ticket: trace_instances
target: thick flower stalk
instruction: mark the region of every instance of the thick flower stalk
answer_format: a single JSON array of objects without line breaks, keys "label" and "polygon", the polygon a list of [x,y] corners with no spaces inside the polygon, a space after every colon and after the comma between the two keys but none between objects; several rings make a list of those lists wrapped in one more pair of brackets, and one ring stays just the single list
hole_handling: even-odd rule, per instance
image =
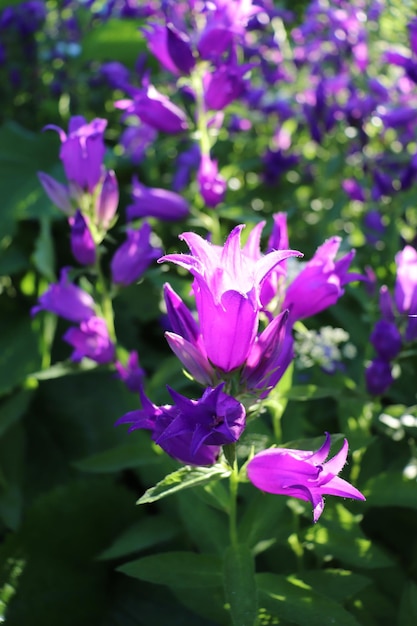
[{"label": "thick flower stalk", "polygon": [[255,455],[249,462],[247,466],[247,474],[250,481],[259,489],[269,493],[294,497],[310,502],[313,507],[313,518],[316,523],[324,510],[324,495],[332,495],[360,500],[365,500],[364,496],[353,486],[338,476],[346,462],[348,451],[348,443],[346,438],[341,449],[331,460],[326,461],[330,451],[331,441],[330,436],[327,432],[325,441],[318,451],[309,451],[279,448],[265,450]]}]

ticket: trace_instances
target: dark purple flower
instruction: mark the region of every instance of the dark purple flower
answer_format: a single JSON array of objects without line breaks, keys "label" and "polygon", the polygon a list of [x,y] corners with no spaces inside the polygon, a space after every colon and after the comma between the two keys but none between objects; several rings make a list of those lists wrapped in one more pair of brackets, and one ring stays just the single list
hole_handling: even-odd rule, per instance
[{"label": "dark purple flower", "polygon": [[142,404],[142,409],[128,413],[119,419],[115,424],[127,423],[131,424],[130,431],[140,428],[151,430],[153,440],[165,450],[169,455],[183,463],[195,465],[211,465],[216,461],[220,451],[220,446],[232,443],[238,440],[245,427],[245,410],[242,404],[222,391],[224,383],[214,388],[207,388],[200,400],[191,400],[168,388],[175,405],[154,406],[149,400],[142,389],[140,393]]},{"label": "dark purple flower", "polygon": [[127,286],[139,279],[144,273],[150,264],[162,254],[162,249],[153,247],[150,241],[151,233],[151,226],[145,222],[140,229],[136,230],[130,229],[127,230],[127,240],[118,248],[113,257],[111,263],[111,270],[113,283],[120,285]]},{"label": "dark purple flower", "polygon": [[382,394],[390,387],[393,382],[392,369],[389,362],[379,357],[378,357],[372,361],[365,371],[366,386],[369,393],[376,396]]},{"label": "dark purple flower", "polygon": [[370,337],[371,342],[379,356],[384,360],[389,361],[395,358],[400,351],[402,346],[401,334],[394,323],[381,318],[375,325]]},{"label": "dark purple flower", "polygon": [[313,519],[316,523],[324,510],[324,495],[332,495],[360,500],[365,500],[364,496],[348,482],[338,476],[346,462],[348,451],[348,443],[346,438],[341,449],[336,455],[326,462],[327,457],[330,451],[331,442],[330,435],[326,432],[326,439],[321,448],[315,452],[310,451],[280,448],[274,448],[262,451],[254,456],[247,465],[247,474],[250,481],[259,489],[265,492],[293,497],[310,502],[313,507]]},{"label": "dark purple flower", "polygon": [[363,188],[357,180],[353,179],[345,179],[342,183],[342,188],[352,201],[353,200],[363,202],[365,202],[365,194]]},{"label": "dark purple flower", "polygon": [[132,351],[129,355],[126,367],[120,361],[116,361],[115,365],[118,378],[123,381],[131,393],[138,393],[142,388],[145,375],[144,370],[140,367],[138,354],[136,351]]},{"label": "dark purple flower", "polygon": [[206,205],[211,208],[217,207],[224,199],[227,189],[227,181],[219,174],[218,170],[217,161],[212,160],[209,155],[203,154],[201,157],[199,169],[197,175],[197,180],[200,193]]},{"label": "dark purple flower", "polygon": [[371,209],[365,214],[364,221],[364,226],[365,234],[367,242],[373,245],[378,242],[385,231],[385,226],[383,222],[383,219],[379,211],[375,209]]},{"label": "dark purple flower", "polygon": [[71,234],[70,233],[71,250],[76,260],[82,265],[93,265],[96,260],[96,246],[87,222],[80,210],[78,209],[73,217],[70,218]]},{"label": "dark purple flower", "polygon": [[133,100],[120,100],[115,102],[115,107],[124,110],[129,114],[137,115],[142,121],[157,130],[172,134],[179,133],[187,129],[188,125],[186,117],[183,111],[177,106],[166,96],[157,91],[153,85],[147,85],[140,89],[129,88],[129,91],[132,92]]},{"label": "dark purple flower", "polygon": [[157,131],[152,127],[142,122],[139,126],[128,126],[123,132],[120,139],[120,143],[123,147],[126,154],[131,160],[133,164],[137,165],[142,161],[145,156],[146,151],[149,146],[153,144],[157,136]]},{"label": "dark purple flower", "polygon": [[70,357],[76,363],[86,357],[100,364],[105,364],[110,362],[114,359],[115,351],[114,345],[110,338],[106,323],[102,318],[96,317],[92,317],[87,320],[82,321],[79,328],[72,327],[64,334],[63,339],[75,349]]},{"label": "dark purple flower", "polygon": [[180,153],[176,160],[176,169],[172,183],[172,191],[178,192],[185,188],[189,183],[192,170],[197,169],[200,163],[200,150],[198,144],[192,144],[190,148]]},{"label": "dark purple flower", "polygon": [[157,188],[150,188],[140,183],[136,177],[132,181],[133,186],[132,195],[133,199],[133,203],[127,207],[127,220],[131,221],[137,218],[150,217],[171,221],[184,219],[189,213],[189,206],[186,200],[176,193],[169,190]]},{"label": "dark purple flower", "polygon": [[46,292],[40,296],[38,305],[32,308],[31,313],[33,316],[42,310],[47,310],[68,320],[74,322],[81,322],[94,316],[94,300],[88,293],[75,285],[69,282],[68,276],[69,268],[64,268],[61,272],[59,283],[51,284]]},{"label": "dark purple flower", "polygon": [[100,68],[100,72],[104,77],[113,89],[124,89],[128,85],[130,77],[130,73],[128,69],[121,63],[117,61],[110,61],[112,62],[103,63]]},{"label": "dark purple flower", "polygon": [[77,184],[81,188],[92,194],[102,175],[102,164],[105,152],[104,137],[104,132],[107,125],[107,120],[97,118],[88,124],[83,116],[75,116],[70,119],[69,124],[68,135],[61,129],[54,125],[48,125],[44,129],[51,129],[58,132],[61,142],[60,157],[62,161],[67,179]]},{"label": "dark purple flower", "polygon": [[207,109],[219,111],[225,108],[244,93],[246,88],[246,83],[244,76],[253,65],[246,65],[240,66],[227,64],[215,69],[213,72],[205,74],[203,81],[204,87],[204,98]]}]

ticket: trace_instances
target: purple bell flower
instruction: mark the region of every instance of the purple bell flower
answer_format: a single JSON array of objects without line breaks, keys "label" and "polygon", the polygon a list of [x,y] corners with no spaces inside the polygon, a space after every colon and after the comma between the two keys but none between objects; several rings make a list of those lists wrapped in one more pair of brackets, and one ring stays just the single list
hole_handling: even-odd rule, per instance
[{"label": "purple bell flower", "polygon": [[238,440],[245,427],[245,409],[237,400],[222,391],[224,384],[220,384],[215,388],[207,388],[200,400],[191,400],[167,387],[173,399],[175,405],[154,406],[146,396],[142,388],[140,393],[142,405],[142,410],[133,411],[123,416],[117,421],[116,425],[124,423],[131,424],[130,431],[140,428],[151,430],[153,440],[171,456],[183,463],[194,465],[211,465],[216,462],[220,450],[220,446],[232,443]]},{"label": "purple bell flower", "polygon": [[100,364],[110,363],[114,359],[115,353],[115,347],[109,336],[106,322],[101,318],[95,316],[83,321],[82,321],[79,328],[69,328],[62,338],[74,348],[74,350],[71,356],[71,361],[78,362],[86,357]]},{"label": "purple bell flower", "polygon": [[102,164],[105,152],[104,133],[108,120],[97,118],[88,124],[83,116],[73,116],[69,122],[68,136],[61,128],[54,125],[45,126],[44,130],[51,129],[58,132],[61,142],[60,157],[63,164],[65,173],[68,180],[75,183],[82,189],[92,194],[101,177],[102,171]]},{"label": "purple bell flower", "polygon": [[142,121],[155,129],[166,133],[173,134],[179,133],[187,129],[188,125],[186,117],[184,113],[179,107],[172,103],[168,97],[158,92],[153,85],[146,85],[141,89],[129,88],[133,95],[133,100],[120,100],[115,102],[116,108],[125,110],[127,114],[137,115]]},{"label": "purple bell flower", "polygon": [[153,144],[157,136],[157,132],[153,127],[141,122],[139,126],[128,126],[123,132],[120,139],[120,143],[126,154],[130,159],[134,165],[138,165],[144,158],[148,147]]},{"label": "purple bell flower", "polygon": [[397,276],[394,291],[394,297],[397,309],[400,314],[414,316],[409,318],[405,334],[405,341],[412,341],[417,339],[417,304],[417,251],[411,246],[407,245],[403,250],[396,255],[395,260],[397,267]]},{"label": "purple bell flower", "polygon": [[260,294],[263,282],[270,272],[282,261],[290,256],[298,256],[302,254],[293,250],[273,251],[256,261],[248,257],[240,247],[240,234],[245,225],[241,225],[234,228],[223,247],[214,246],[193,232],[183,233],[180,238],[185,240],[192,254],[172,254],[162,257],[159,262],[168,261],[173,262],[190,271],[194,277],[193,289],[199,320],[202,339],[208,359],[216,367],[226,373],[244,365],[256,337],[261,307]]},{"label": "purple bell flower", "polygon": [[246,82],[243,77],[252,66],[248,64],[241,66],[228,64],[221,66],[210,73],[206,73],[203,80],[204,88],[204,98],[207,109],[218,111],[222,110],[235,100],[244,94],[246,87]]},{"label": "purple bell flower", "polygon": [[82,265],[94,265],[96,258],[96,247],[87,222],[80,210],[78,209],[75,215],[69,219],[71,229],[70,240],[72,253],[77,261]]},{"label": "purple bell flower", "polygon": [[52,202],[55,205],[68,216],[73,213],[73,207],[71,201],[71,197],[69,189],[44,172],[37,172],[38,178],[45,192]]},{"label": "purple bell flower", "polygon": [[127,220],[131,221],[138,218],[149,217],[154,217],[166,221],[182,220],[189,215],[189,206],[187,201],[178,194],[169,190],[157,188],[150,188],[140,183],[136,177],[132,181],[133,186],[132,195],[133,199],[133,203],[127,207]]},{"label": "purple bell flower", "polygon": [[212,160],[209,155],[203,154],[201,157],[199,169],[197,175],[197,180],[200,193],[206,205],[211,208],[214,208],[223,202],[227,189],[227,181],[219,174],[218,170],[217,161]]},{"label": "purple bell flower", "polygon": [[384,360],[389,361],[395,358],[401,350],[402,344],[401,334],[394,323],[381,318],[375,325],[370,337],[370,340],[378,355]]},{"label": "purple bell flower", "polygon": [[116,361],[115,365],[117,373],[117,377],[124,382],[128,389],[133,393],[138,393],[142,388],[145,375],[144,370],[140,367],[138,354],[136,351],[132,351],[129,355],[126,367],[120,361]]},{"label": "purple bell flower", "polygon": [[348,273],[349,267],[355,255],[355,250],[351,251],[337,261],[334,260],[341,242],[341,237],[332,237],[319,247],[311,260],[307,262],[302,270],[288,287],[282,309],[289,309],[291,322],[312,316],[335,304],[344,292],[343,286],[352,281],[365,279],[362,275],[355,273]]},{"label": "purple bell flower", "polygon": [[390,363],[382,358],[378,357],[372,361],[365,371],[366,386],[369,393],[375,396],[383,394],[390,387],[393,382],[392,369]]},{"label": "purple bell flower", "polygon": [[336,455],[326,462],[330,449],[331,443],[330,436],[327,432],[324,444],[318,451],[309,451],[280,448],[269,449],[256,454],[246,467],[249,480],[259,489],[268,493],[293,497],[310,502],[313,507],[313,519],[316,523],[324,510],[324,495],[332,495],[360,500],[365,500],[364,496],[352,485],[338,476],[346,462],[348,451],[348,443],[346,438],[341,449]]},{"label": "purple bell flower", "polygon": [[90,319],[94,314],[94,300],[88,293],[75,285],[69,282],[68,276],[69,268],[64,268],[61,272],[59,283],[51,284],[45,293],[40,296],[38,305],[32,308],[31,313],[33,316],[42,310],[46,310],[73,322],[81,322]]},{"label": "purple bell flower", "polygon": [[98,196],[95,209],[95,217],[97,225],[100,229],[107,231],[113,223],[119,202],[119,193],[118,182],[114,171],[109,169],[105,174],[99,196]]},{"label": "purple bell flower", "polygon": [[111,271],[113,283],[118,285],[127,286],[136,281],[142,276],[150,264],[160,256],[162,252],[161,248],[156,248],[150,243],[151,231],[151,226],[145,222],[140,229],[136,230],[132,229],[127,229],[127,239],[116,251],[111,262]]}]

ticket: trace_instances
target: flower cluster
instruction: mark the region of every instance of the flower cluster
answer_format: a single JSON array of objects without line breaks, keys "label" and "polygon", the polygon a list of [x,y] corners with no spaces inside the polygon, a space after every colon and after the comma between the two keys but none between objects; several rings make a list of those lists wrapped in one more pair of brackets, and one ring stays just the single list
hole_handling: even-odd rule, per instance
[{"label": "flower cluster", "polygon": [[392,362],[400,352],[404,344],[414,341],[417,337],[417,251],[411,246],[407,246],[397,254],[395,258],[397,273],[393,297],[386,286],[381,287],[380,294],[380,303],[381,319],[375,324],[370,339],[377,355],[368,366],[365,373],[368,391],[374,395],[381,395],[389,388],[393,381],[392,368]]}]

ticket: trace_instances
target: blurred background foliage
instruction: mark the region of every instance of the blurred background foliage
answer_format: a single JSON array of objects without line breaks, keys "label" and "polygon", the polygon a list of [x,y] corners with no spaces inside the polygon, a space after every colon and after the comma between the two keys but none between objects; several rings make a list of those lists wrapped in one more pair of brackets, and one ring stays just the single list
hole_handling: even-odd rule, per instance
[{"label": "blurred background foliage", "polygon": [[[191,550],[220,556],[225,549],[225,519],[210,488],[201,487],[141,508],[133,505],[146,489],[177,467],[140,432],[128,437],[123,429],[112,426],[119,416],[138,407],[138,401],[108,369],[68,366],[68,348],[59,340],[66,325],[49,314],[31,320],[30,310],[43,290],[71,260],[66,220],[43,193],[36,174],[39,169],[63,181],[56,134],[41,131],[47,123],[66,128],[70,115],[108,118],[106,163],[115,168],[122,192],[121,207],[126,206],[131,175],[136,172],[145,184],[170,187],[177,155],[188,145],[187,138],[162,136],[148,151],[146,160],[136,167],[122,153],[118,142],[123,125],[112,103],[124,94],[109,85],[100,69],[103,62],[120,61],[134,74],[138,57],[144,54],[155,82],[165,79],[138,29],[146,20],[104,15],[107,3],[96,1],[91,8],[82,2],[44,1],[45,17],[22,37],[13,25],[0,33],[7,59],[0,64],[0,199],[0,538],[0,616],[9,626],[141,626],[156,624],[207,626],[230,623],[216,576],[217,562],[189,564],[188,578],[176,560],[165,565],[158,552]],[[321,436],[324,430],[348,435],[352,452],[347,472],[367,497],[366,503],[328,501],[320,523],[312,527],[308,506],[243,488],[240,504],[240,532],[256,555],[261,587],[259,624],[411,626],[417,623],[417,453],[416,349],[411,347],[398,361],[394,385],[384,397],[375,399],[365,392],[363,363],[373,356],[368,336],[378,315],[378,292],[358,284],[348,287],[340,303],[307,323],[310,330],[329,325],[346,329],[357,355],[344,363],[344,371],[329,375],[317,366],[306,371],[295,368],[293,388],[288,392],[281,424],[283,443]],[[264,185],[265,166],[261,160],[277,127],[277,117],[255,118],[253,133],[230,133],[221,129],[214,153],[229,184],[227,200],[219,210],[224,234],[236,223],[254,224],[270,217],[278,210],[288,214],[291,247],[303,251],[307,260],[327,236],[342,235],[344,251],[356,247],[356,268],[373,267],[378,285],[394,286],[395,254],[405,242],[416,246],[416,186],[365,205],[348,199],[340,184],[344,178],[363,177],[364,163],[383,153],[406,161],[409,155],[398,151],[396,130],[383,135],[369,121],[367,149],[349,157],[349,144],[359,131],[341,120],[318,143],[312,141],[308,128],[289,119],[281,125],[290,135],[297,164]],[[182,393],[193,388],[163,340],[161,288],[167,277],[186,300],[190,282],[176,272],[151,269],[140,284],[125,289],[115,301],[117,333],[126,350],[137,349],[149,377],[149,392],[155,404],[167,401],[166,383]],[[385,73],[394,82],[398,68],[380,66],[381,53],[394,45],[408,46],[406,24],[415,14],[414,2],[386,0],[378,30],[370,31],[371,75]],[[364,236],[364,214],[375,206],[382,213],[386,233],[372,246]],[[257,438],[272,441],[273,402],[252,432],[247,432],[248,446]],[[291,83],[279,83],[277,96],[289,100],[306,87],[308,72],[301,67]],[[154,224],[167,252],[179,249],[177,237],[184,224]],[[274,3],[295,13],[293,24],[280,23],[287,31],[303,21],[308,1]],[[228,115],[247,115],[246,105],[234,102]],[[193,202],[200,202],[194,182],[183,192]],[[0,0],[0,13],[18,2]],[[288,55],[285,69],[292,74],[296,69]],[[137,570],[122,573],[134,557]],[[201,574],[205,585],[191,582]]]}]

